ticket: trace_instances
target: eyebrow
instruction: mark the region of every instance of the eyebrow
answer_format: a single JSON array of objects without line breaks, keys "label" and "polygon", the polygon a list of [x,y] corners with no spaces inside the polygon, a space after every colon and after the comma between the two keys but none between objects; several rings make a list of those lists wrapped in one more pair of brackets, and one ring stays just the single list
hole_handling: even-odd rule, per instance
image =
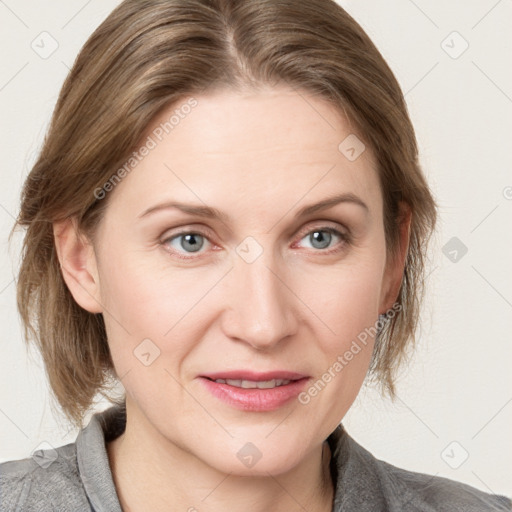
[{"label": "eyebrow", "polygon": [[[176,201],[168,201],[149,208],[140,214],[138,217],[141,218],[157,211],[169,209],[177,209],[185,213],[201,217],[219,220],[226,223],[230,223],[230,217],[224,212],[212,207],[184,203]],[[370,208],[357,196],[351,193],[342,193],[334,196],[304,207],[297,212],[297,218],[301,218],[330,208],[341,203],[351,203],[360,206],[368,213]]]}]

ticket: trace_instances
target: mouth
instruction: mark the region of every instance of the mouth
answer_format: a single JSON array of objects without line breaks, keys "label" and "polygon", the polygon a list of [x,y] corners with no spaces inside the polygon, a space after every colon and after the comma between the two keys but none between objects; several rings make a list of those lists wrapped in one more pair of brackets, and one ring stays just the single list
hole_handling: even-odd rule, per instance
[{"label": "mouth", "polygon": [[287,371],[279,371],[259,373],[245,371],[234,371],[213,373],[199,376],[200,380],[214,397],[231,406],[246,411],[262,412],[274,410],[284,405],[299,394],[309,379],[306,375],[300,373]]},{"label": "mouth", "polygon": [[273,389],[273,388],[289,384],[292,380],[284,379],[275,379],[260,381],[256,381],[237,379],[214,379],[216,380],[209,379],[216,383],[223,384],[227,384],[236,387],[246,389]]}]

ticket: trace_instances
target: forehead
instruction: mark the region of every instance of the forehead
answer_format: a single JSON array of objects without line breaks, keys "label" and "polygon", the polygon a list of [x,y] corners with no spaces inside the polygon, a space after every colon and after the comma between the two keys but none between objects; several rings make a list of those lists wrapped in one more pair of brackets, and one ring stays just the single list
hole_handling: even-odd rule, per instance
[{"label": "forehead", "polygon": [[223,90],[193,97],[194,104],[185,99],[163,110],[148,127],[140,145],[150,147],[149,151],[139,151],[137,162],[116,188],[114,202],[137,213],[161,200],[175,200],[201,202],[222,210],[231,210],[234,217],[243,211],[255,212],[262,208],[269,210],[302,205],[338,193],[352,193],[365,197],[368,202],[380,207],[380,190],[374,158],[369,146],[365,147],[348,120],[325,99],[286,87],[275,87],[258,91],[238,92]]}]

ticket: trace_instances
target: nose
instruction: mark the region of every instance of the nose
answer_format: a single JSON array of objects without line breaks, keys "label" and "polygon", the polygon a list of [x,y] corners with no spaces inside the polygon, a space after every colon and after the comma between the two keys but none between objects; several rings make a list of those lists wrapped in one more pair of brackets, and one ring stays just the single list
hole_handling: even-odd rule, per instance
[{"label": "nose", "polygon": [[236,255],[233,269],[230,273],[229,283],[226,283],[229,291],[228,307],[223,321],[224,333],[231,338],[243,341],[258,350],[267,350],[275,346],[282,340],[296,333],[298,322],[298,313],[297,309],[300,302],[295,296],[289,282],[289,276],[282,264],[278,266],[269,249],[264,251],[256,260],[250,263]]}]

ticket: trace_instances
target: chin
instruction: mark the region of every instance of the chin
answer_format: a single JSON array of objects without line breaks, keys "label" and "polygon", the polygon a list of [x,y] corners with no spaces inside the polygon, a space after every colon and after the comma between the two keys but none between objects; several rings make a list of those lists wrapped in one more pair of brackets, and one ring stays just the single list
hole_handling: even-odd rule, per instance
[{"label": "chin", "polygon": [[261,441],[239,441],[240,437],[232,439],[227,443],[212,442],[215,446],[215,450],[209,450],[206,458],[201,450],[198,455],[205,463],[223,473],[241,476],[259,476],[266,477],[270,475],[277,475],[288,472],[298,465],[305,456],[303,444],[297,446],[288,436],[288,444],[284,444],[280,439]]}]

